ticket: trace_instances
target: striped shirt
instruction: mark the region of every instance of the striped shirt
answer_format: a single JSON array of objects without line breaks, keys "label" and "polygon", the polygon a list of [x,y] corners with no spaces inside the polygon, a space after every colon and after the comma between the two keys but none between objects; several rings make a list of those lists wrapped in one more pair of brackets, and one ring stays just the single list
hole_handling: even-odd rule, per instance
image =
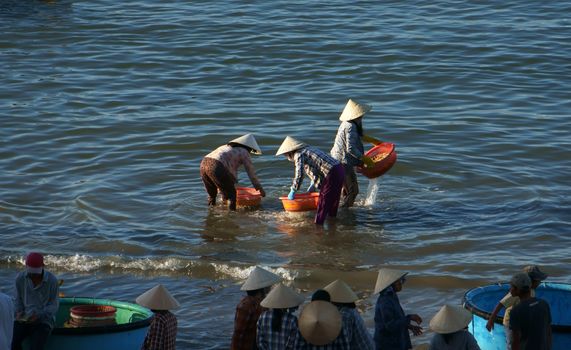
[{"label": "striped shirt", "polygon": [[256,174],[250,156],[250,154],[246,148],[238,146],[222,145],[204,157],[211,158],[220,161],[234,177],[235,181],[237,181],[237,171],[240,166],[243,165],[247,173],[249,178],[256,189],[262,188]]},{"label": "striped shirt", "polygon": [[292,186],[292,189],[299,190],[303,181],[304,173],[306,173],[318,190],[321,184],[330,171],[334,166],[340,163],[327,154],[316,148],[309,146],[307,146],[299,150],[295,151],[294,157],[295,169],[295,175]]},{"label": "striped shirt", "polygon": [[257,345],[259,350],[269,350],[274,349],[278,350],[287,349],[293,349],[295,338],[298,331],[297,317],[291,312],[285,311],[282,316],[282,321],[279,331],[272,330],[272,322],[274,315],[274,310],[268,310],[263,312],[258,321],[257,326]]},{"label": "striped shirt", "polygon": [[334,143],[334,145],[330,152],[333,158],[344,164],[355,166],[359,166],[363,164],[361,159],[364,154],[364,147],[362,142],[356,125],[351,122],[343,121],[340,125]]},{"label": "striped shirt", "polygon": [[174,350],[175,348],[177,329],[177,319],[170,311],[159,311],[154,313],[152,320],[142,347],[141,350]]},{"label": "striped shirt", "polygon": [[39,285],[35,286],[25,271],[18,274],[15,281],[16,295],[14,307],[15,313],[24,313],[25,318],[33,315],[37,315],[40,322],[48,325],[52,328],[54,327],[56,314],[59,307],[58,290],[59,288],[57,278],[51,273],[44,269],[42,280]]}]

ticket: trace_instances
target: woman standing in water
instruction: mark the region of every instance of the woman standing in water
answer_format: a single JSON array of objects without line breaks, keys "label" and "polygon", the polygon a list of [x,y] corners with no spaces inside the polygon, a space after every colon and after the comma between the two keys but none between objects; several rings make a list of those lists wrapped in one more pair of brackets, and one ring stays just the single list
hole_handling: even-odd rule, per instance
[{"label": "woman standing in water", "polygon": [[359,104],[350,98],[339,119],[341,123],[338,130],[331,153],[332,157],[342,163],[345,169],[345,174],[342,191],[341,207],[349,207],[353,206],[355,199],[359,192],[357,177],[355,171],[355,166],[372,166],[374,162],[368,157],[364,156],[364,147],[361,139],[377,145],[380,141],[363,134],[362,120],[364,115],[372,109],[369,105]]},{"label": "woman standing in water", "polygon": [[208,194],[208,206],[215,206],[217,192],[221,192],[223,200],[229,200],[229,210],[236,210],[236,191],[235,184],[237,181],[237,171],[240,166],[243,165],[255,189],[257,189],[264,198],[265,192],[256,176],[255,171],[250,158],[250,153],[258,155],[262,154],[261,150],[252,134],[246,134],[227,143],[205,156],[201,163],[200,170],[201,177]]}]

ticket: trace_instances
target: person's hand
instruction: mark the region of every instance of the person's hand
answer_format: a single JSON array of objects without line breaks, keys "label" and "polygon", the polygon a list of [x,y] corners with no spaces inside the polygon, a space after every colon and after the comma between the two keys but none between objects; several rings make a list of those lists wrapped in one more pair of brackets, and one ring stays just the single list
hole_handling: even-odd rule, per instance
[{"label": "person's hand", "polygon": [[310,185],[307,189],[307,192],[314,192],[315,190],[315,186],[313,180]]},{"label": "person's hand", "polygon": [[409,315],[409,319],[412,321],[417,322],[415,323],[420,324],[422,323],[422,319],[419,315],[415,314],[411,314],[413,315]]},{"label": "person's hand", "polygon": [[263,188],[260,187],[258,190],[263,198],[264,196],[265,198],[266,194]]},{"label": "person's hand", "polygon": [[374,162],[373,161],[370,157],[364,156],[361,159],[366,167],[372,167],[374,166]]},{"label": "person's hand", "polygon": [[422,327],[414,325],[409,325],[409,327],[408,327],[412,332],[414,336],[418,336],[422,334],[423,332],[423,331]]},{"label": "person's hand", "polygon": [[31,315],[27,320],[27,322],[34,323],[38,320],[38,315],[34,313],[34,314]]},{"label": "person's hand", "polygon": [[492,317],[490,317],[487,322],[486,327],[486,328],[490,333],[494,328],[494,321]]},{"label": "person's hand", "polygon": [[288,195],[288,199],[291,200],[293,200],[295,197],[295,193],[296,191],[292,188],[289,193]]},{"label": "person's hand", "polygon": [[377,145],[382,143],[382,141],[373,137],[367,135],[363,135],[362,138],[363,140],[372,144],[376,146]]},{"label": "person's hand", "polygon": [[18,321],[23,319],[24,315],[24,313],[22,312],[17,312],[15,316],[15,319],[18,320]]}]

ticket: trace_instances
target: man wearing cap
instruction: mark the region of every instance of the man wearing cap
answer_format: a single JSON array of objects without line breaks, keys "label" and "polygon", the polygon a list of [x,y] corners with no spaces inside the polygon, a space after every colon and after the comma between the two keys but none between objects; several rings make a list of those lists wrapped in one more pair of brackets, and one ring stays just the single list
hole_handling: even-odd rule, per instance
[{"label": "man wearing cap", "polygon": [[15,314],[14,331],[12,343],[12,350],[21,350],[24,339],[29,338],[32,349],[43,349],[54,326],[55,322],[55,317],[59,306],[58,291],[58,282],[56,277],[48,271],[44,270],[44,260],[42,254],[35,252],[30,252],[25,259],[26,271],[18,273],[15,282],[16,297],[15,295]]},{"label": "man wearing cap", "polygon": [[[504,330],[505,328],[507,350],[511,350],[512,338],[512,334],[509,326],[510,322],[511,309],[520,302],[519,298],[508,292],[500,302],[496,306],[488,319],[486,327],[489,331],[493,330],[495,321],[499,312],[505,307],[506,308],[503,319]],[[531,296],[535,297],[535,289],[549,276],[541,271],[537,265],[528,265],[523,268],[523,272],[528,274],[532,282],[531,287]]]},{"label": "man wearing cap", "polygon": [[262,313],[257,323],[256,341],[258,349],[263,350],[271,350],[292,349],[298,329],[298,320],[294,313],[298,306],[303,303],[304,298],[290,288],[279,283],[262,301],[261,305],[268,309]]},{"label": "man wearing cap", "polygon": [[235,185],[237,181],[237,171],[239,167],[243,165],[255,189],[257,189],[264,198],[265,192],[256,175],[255,170],[251,162],[250,153],[258,155],[262,154],[261,150],[252,134],[247,134],[238,138],[232,140],[205,156],[201,163],[200,169],[201,177],[208,195],[208,204],[213,207],[216,202],[216,197],[219,190],[221,192],[223,200],[228,200],[230,210],[236,210],[236,202],[237,198]]},{"label": "man wearing cap", "polygon": [[176,345],[177,325],[177,321],[176,316],[169,311],[177,308],[181,305],[177,301],[168,291],[163,285],[159,284],[142,294],[136,298],[136,303],[150,309],[154,313],[141,350],[174,350]]},{"label": "man wearing cap", "polygon": [[275,156],[284,154],[287,159],[295,164],[295,174],[288,198],[292,201],[295,197],[295,192],[300,189],[305,173],[311,180],[311,184],[308,192],[312,191],[316,188],[320,190],[317,210],[315,218],[315,224],[319,225],[323,225],[327,216],[336,217],[338,209],[344,177],[344,168],[340,163],[329,155],[316,148],[310,146],[287,135]]},{"label": "man wearing cap", "polygon": [[341,334],[334,342],[341,340],[338,338],[345,338],[344,342],[349,345],[351,349],[374,349],[374,344],[371,336],[367,329],[363,320],[356,308],[356,302],[359,298],[343,280],[336,280],[323,288],[330,293],[331,303],[337,307],[342,317],[342,329]]},{"label": "man wearing cap", "polygon": [[341,207],[349,207],[353,206],[355,199],[359,192],[357,177],[355,171],[355,166],[373,166],[373,161],[368,157],[364,156],[364,147],[361,138],[377,145],[380,141],[363,134],[362,120],[365,114],[371,110],[370,106],[364,104],[360,104],[350,98],[339,118],[341,122],[331,152],[332,157],[342,163],[345,171],[345,175],[342,190]]},{"label": "man wearing cap", "polygon": [[247,295],[243,298],[237,306],[234,323],[234,330],[231,343],[231,350],[249,350],[256,349],[256,332],[258,320],[263,310],[261,302],[270,290],[272,285],[280,282],[281,278],[277,275],[257,266],[252,271],[244,284],[242,285],[241,290],[246,291]]},{"label": "man wearing cap", "polygon": [[[416,336],[422,334],[422,328],[419,326],[422,320],[418,314],[411,314],[405,315],[400,303],[397,293],[402,290],[405,276],[409,273],[393,269],[382,268],[379,272],[374,292],[374,294],[379,294],[375,308],[375,332],[374,336],[375,348],[378,350],[407,350],[412,348],[409,330]],[[412,325],[411,321],[415,321],[418,325]]]},{"label": "man wearing cap", "polygon": [[14,307],[12,298],[5,294],[0,291],[0,350],[9,350],[11,347],[13,333],[14,317]]},{"label": "man wearing cap", "polygon": [[429,324],[431,329],[436,333],[431,340],[429,350],[481,350],[473,335],[466,330],[472,319],[472,314],[467,310],[459,306],[444,305],[432,319]]},{"label": "man wearing cap", "polygon": [[531,291],[532,283],[528,273],[518,273],[511,278],[510,285],[510,293],[514,296],[519,297],[519,303],[512,308],[509,325],[512,332],[512,350],[549,350],[552,346],[552,335],[551,324],[552,320],[549,305],[543,300],[531,296]]}]

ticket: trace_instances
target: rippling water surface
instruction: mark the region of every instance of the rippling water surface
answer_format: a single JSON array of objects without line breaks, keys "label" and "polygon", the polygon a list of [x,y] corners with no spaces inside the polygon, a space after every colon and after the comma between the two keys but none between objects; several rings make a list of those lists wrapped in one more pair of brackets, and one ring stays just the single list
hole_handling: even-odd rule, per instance
[{"label": "rippling water surface", "polygon": [[[45,251],[49,268],[65,281],[63,293],[130,300],[160,281],[180,300],[178,347],[215,350],[228,347],[241,282],[256,263],[273,270],[307,294],[341,276],[363,297],[360,307],[369,326],[373,328],[373,288],[378,267],[391,266],[412,272],[401,299],[407,311],[418,312],[427,322],[444,302],[459,303],[464,292],[471,287],[506,279],[528,262],[541,265],[554,281],[570,281],[571,207],[570,191],[571,30],[570,3],[424,1],[352,2],[252,1],[137,1],[2,1],[0,5],[0,167],[0,217],[2,244],[0,248],[0,285],[7,292],[27,250]],[[363,122],[368,134],[396,143],[399,156],[396,166],[378,181],[379,192],[372,204],[365,200],[368,181],[362,177],[359,204],[318,230],[309,216],[285,214],[277,197],[287,193],[293,174],[292,164],[273,155],[286,134],[292,135],[326,151],[332,146],[341,110],[349,97],[374,106]],[[199,172],[199,160],[213,148],[247,132],[254,133],[265,154],[252,160],[268,195],[260,210],[229,213],[220,207],[208,211]],[[429,332],[414,343],[428,341]],[[242,173],[239,183],[250,185]]]}]

